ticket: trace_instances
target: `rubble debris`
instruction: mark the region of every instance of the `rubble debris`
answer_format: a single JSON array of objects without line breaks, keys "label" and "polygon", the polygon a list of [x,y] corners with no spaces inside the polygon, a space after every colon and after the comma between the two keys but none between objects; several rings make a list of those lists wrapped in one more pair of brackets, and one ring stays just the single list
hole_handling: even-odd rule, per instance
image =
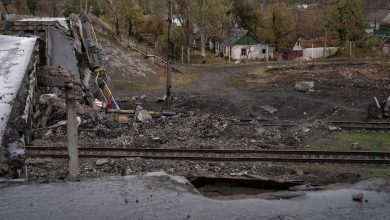
[{"label": "rubble debris", "polygon": [[269,114],[273,114],[279,111],[275,108],[269,105],[266,105],[259,107],[266,112],[271,113]]},{"label": "rubble debris", "polygon": [[385,100],[381,102],[378,101],[377,97],[374,97],[374,102],[368,105],[367,109],[367,113],[368,119],[381,119],[385,117],[389,117],[390,115],[390,97],[389,97]]},{"label": "rubble debris", "polygon": [[[58,97],[54,94],[43,94],[39,99],[39,104],[41,109],[45,109],[48,105],[52,106],[57,109],[65,110],[66,108],[66,104],[64,99]],[[95,117],[99,115],[98,111],[88,106],[79,104],[80,103],[76,103],[76,109],[77,113],[81,115],[85,115],[91,117]],[[41,114],[42,110],[40,110],[40,112],[36,113],[33,117],[37,118],[42,115]]]},{"label": "rubble debris", "polygon": [[108,159],[100,159],[96,160],[95,166],[96,165],[97,166],[101,166],[110,162],[109,161]]},{"label": "rubble debris", "polygon": [[167,98],[167,97],[165,94],[164,96],[157,99],[157,102],[164,102]]},{"label": "rubble debris", "polygon": [[314,85],[314,81],[303,81],[301,82],[296,82],[295,85],[295,89],[300,92],[309,92],[313,91]]},{"label": "rubble debris", "polygon": [[119,127],[118,122],[117,122],[114,120],[107,120],[105,123],[106,127],[109,128],[114,129]]},{"label": "rubble debris", "polygon": [[16,142],[8,143],[6,146],[6,157],[11,161],[14,163],[21,163],[24,161],[25,157],[25,148],[23,143],[18,141]]},{"label": "rubble debris", "polygon": [[305,175],[305,171],[301,169],[295,169],[292,174],[298,176],[304,176]]},{"label": "rubble debris", "polygon": [[358,142],[354,143],[353,143],[351,147],[352,147],[353,150],[358,150],[362,148],[360,147]]},{"label": "rubble debris", "polygon": [[146,110],[141,107],[143,106],[138,105],[135,112],[135,118],[136,120],[141,122],[144,123],[149,123],[153,121],[153,119],[150,114],[149,111]]},{"label": "rubble debris", "polygon": [[364,196],[363,193],[357,193],[359,194],[355,194],[352,196],[352,200],[358,202],[362,202]]},{"label": "rubble debris", "polygon": [[335,126],[331,126],[333,125],[327,127],[329,131],[334,131],[339,130],[339,128]]}]

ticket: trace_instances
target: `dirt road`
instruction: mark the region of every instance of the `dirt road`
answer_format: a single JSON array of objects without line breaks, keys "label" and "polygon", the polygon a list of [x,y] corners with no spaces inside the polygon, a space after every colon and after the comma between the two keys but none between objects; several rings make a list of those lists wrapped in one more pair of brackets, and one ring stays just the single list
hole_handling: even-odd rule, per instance
[{"label": "dirt road", "polygon": [[[388,78],[378,77],[385,74],[383,65],[357,64],[351,68],[350,64],[338,64],[335,68],[333,64],[325,64],[317,69],[311,65],[305,64],[286,68],[284,63],[277,63],[272,65],[260,64],[214,67],[210,66],[203,67],[199,66],[190,68],[189,71],[201,74],[201,80],[191,85],[178,88],[176,93],[193,97],[196,105],[191,107],[197,108],[201,111],[231,115],[239,117],[258,117],[287,120],[314,119],[332,119],[361,120],[365,118],[365,108],[372,100],[374,96],[380,96],[384,94],[389,82]],[[303,93],[294,90],[294,84],[299,81],[315,81],[314,91],[309,93]],[[262,105],[269,105],[279,110],[274,114],[270,114],[261,110]],[[365,71],[376,73],[377,78],[361,78]],[[359,77],[359,81],[354,80]],[[344,75],[347,71],[351,72]]]}]

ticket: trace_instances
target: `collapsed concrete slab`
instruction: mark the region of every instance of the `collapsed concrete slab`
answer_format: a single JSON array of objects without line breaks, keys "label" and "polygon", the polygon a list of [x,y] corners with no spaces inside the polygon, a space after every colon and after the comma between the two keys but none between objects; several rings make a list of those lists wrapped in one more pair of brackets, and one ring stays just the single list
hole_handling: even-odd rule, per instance
[{"label": "collapsed concrete slab", "polygon": [[[0,35],[0,126],[0,164],[4,164],[0,170],[0,176],[4,175],[9,169],[17,168],[24,160],[24,145],[29,142],[29,136],[28,132],[32,125],[30,117],[32,113],[33,102],[36,84],[36,73],[38,65],[37,38],[31,38]],[[11,165],[7,170],[5,164]]]}]

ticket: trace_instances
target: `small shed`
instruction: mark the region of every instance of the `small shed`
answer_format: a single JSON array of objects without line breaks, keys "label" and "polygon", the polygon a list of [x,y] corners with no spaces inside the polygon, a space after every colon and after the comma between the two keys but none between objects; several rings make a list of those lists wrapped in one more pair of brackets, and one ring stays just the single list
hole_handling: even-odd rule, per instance
[{"label": "small shed", "polygon": [[252,60],[267,59],[267,57],[273,59],[273,47],[266,44],[262,44],[254,35],[247,30],[242,29],[235,27],[231,31],[226,39],[222,43],[222,48],[224,56],[233,60],[238,60],[236,61],[245,60]]}]

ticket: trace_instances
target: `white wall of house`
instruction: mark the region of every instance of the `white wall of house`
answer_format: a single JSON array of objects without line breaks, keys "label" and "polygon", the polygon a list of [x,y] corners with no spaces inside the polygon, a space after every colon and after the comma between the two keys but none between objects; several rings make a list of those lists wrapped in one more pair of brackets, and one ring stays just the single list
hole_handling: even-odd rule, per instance
[{"label": "white wall of house", "polygon": [[[314,59],[318,58],[322,58],[324,54],[324,47],[319,47],[315,48],[309,48],[303,49],[303,57],[306,57]],[[339,48],[337,47],[327,47],[325,53],[325,57],[327,57],[332,56],[336,54]]]},{"label": "white wall of house", "polygon": [[[233,60],[249,60],[266,59],[267,55],[267,45],[263,44],[259,44],[257,45],[235,45],[231,47],[231,51],[230,58]],[[273,47],[268,46],[268,55],[269,59],[273,59]],[[225,46],[224,51],[224,55],[225,57],[229,57],[229,46]],[[245,50],[245,53],[242,52]]]}]

